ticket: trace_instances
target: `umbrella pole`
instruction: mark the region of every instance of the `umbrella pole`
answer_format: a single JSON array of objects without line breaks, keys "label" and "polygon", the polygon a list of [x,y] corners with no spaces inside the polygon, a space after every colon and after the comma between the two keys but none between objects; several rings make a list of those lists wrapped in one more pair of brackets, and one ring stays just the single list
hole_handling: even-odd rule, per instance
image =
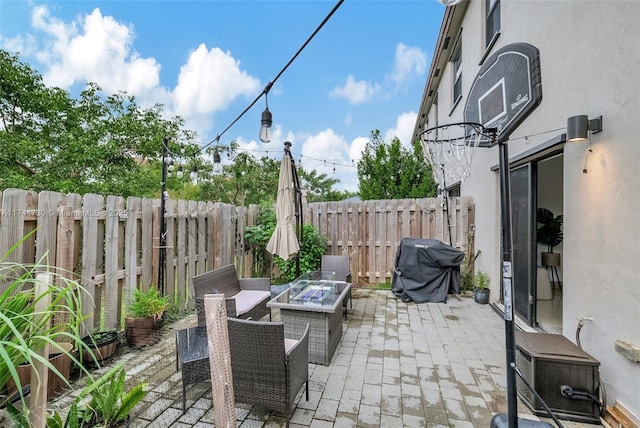
[{"label": "umbrella pole", "polygon": [[291,160],[291,165],[293,177],[293,182],[295,193],[295,209],[296,223],[299,247],[300,248],[296,257],[296,278],[300,276],[300,252],[302,251],[303,243],[303,229],[302,206],[302,196],[299,179],[294,160],[290,152],[290,142],[288,147],[285,142],[285,153],[288,154]]}]

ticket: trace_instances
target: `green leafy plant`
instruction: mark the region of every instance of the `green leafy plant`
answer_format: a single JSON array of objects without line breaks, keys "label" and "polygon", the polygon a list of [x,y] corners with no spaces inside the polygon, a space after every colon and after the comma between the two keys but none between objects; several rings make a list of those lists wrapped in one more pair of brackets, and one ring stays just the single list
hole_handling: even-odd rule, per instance
[{"label": "green leafy plant", "polygon": [[474,286],[473,287],[474,279],[473,271],[469,269],[464,269],[461,271],[460,278],[460,290],[463,291],[468,291],[473,290]]},{"label": "green leafy plant", "polygon": [[474,289],[479,290],[486,289],[488,286],[490,279],[489,275],[486,273],[482,271],[478,271],[475,276],[474,279]]},{"label": "green leafy plant", "polygon": [[253,277],[270,277],[269,270],[270,255],[266,250],[266,246],[272,235],[276,225],[276,217],[272,202],[267,204],[261,204],[256,225],[245,227],[244,235],[248,248],[253,249],[254,262],[252,271]]},{"label": "green leafy plant", "polygon": [[[316,228],[309,224],[303,224],[303,239],[299,254],[298,252],[300,273],[318,270],[320,266],[322,257],[326,250],[327,244],[326,238],[320,234]],[[274,262],[288,282],[295,279],[297,270],[296,265],[297,262],[295,257],[286,261],[282,259],[278,256],[274,254]]]},{"label": "green leafy plant", "polygon": [[549,253],[553,253],[553,248],[561,243],[563,239],[562,225],[563,223],[563,215],[555,216],[552,211],[545,208],[537,208],[536,219],[540,225],[537,229],[537,239],[539,243],[546,245]]},{"label": "green leafy plant", "polygon": [[[8,256],[20,246],[30,235],[27,235],[10,249],[0,260],[0,283],[4,287],[0,295],[0,391],[5,391],[10,378],[15,384],[21,401],[16,407],[12,406],[16,414],[25,416],[29,413],[17,367],[22,364],[32,364],[36,361],[41,362],[45,368],[69,384],[67,380],[41,351],[48,345],[50,353],[61,353],[69,356],[74,363],[80,365],[74,350],[89,349],[81,340],[80,332],[84,319],[81,295],[84,290],[78,283],[58,274],[48,272],[48,267],[42,263],[26,264],[7,262]],[[38,273],[50,273],[52,280],[41,284]],[[64,317],[53,322],[55,316],[60,313],[66,313]],[[65,346],[71,342],[71,347]]]},{"label": "green leafy plant", "polygon": [[[123,365],[119,364],[97,379],[89,383],[80,393],[73,403],[64,422],[59,413],[55,412],[47,417],[47,428],[78,428],[91,426],[104,427],[113,427],[126,420],[134,407],[147,395],[146,384],[139,384],[125,393],[125,379],[126,375]],[[87,396],[92,396],[88,404],[81,404]]]},{"label": "green leafy plant", "polygon": [[[263,277],[268,276],[267,261],[271,256],[266,250],[266,246],[271,237],[276,226],[276,218],[273,206],[270,204],[261,206],[260,220],[258,225],[245,228],[245,239],[249,245],[254,251],[254,256],[256,263],[260,265],[259,271],[254,264],[253,274],[257,277]],[[301,273],[319,269],[322,256],[326,250],[327,244],[326,238],[322,236],[316,228],[310,224],[306,223],[303,226],[303,237],[300,250],[298,254]],[[296,278],[296,257],[286,261],[274,254],[273,261],[288,282]]]},{"label": "green leafy plant", "polygon": [[[461,266],[460,277],[460,292],[470,291],[474,291],[474,272],[475,262],[481,253],[481,251],[477,250],[474,255],[469,251],[468,251]],[[468,248],[473,248],[473,243],[474,235],[470,232],[467,236]]]},{"label": "green leafy plant", "polygon": [[180,293],[174,300],[170,301],[168,306],[164,314],[163,318],[165,323],[171,323],[181,319],[194,312],[193,308],[188,309],[184,307],[184,297]]},{"label": "green leafy plant", "polygon": [[135,318],[143,318],[152,316],[156,319],[161,319],[164,312],[169,306],[169,301],[168,296],[162,296],[155,286],[150,286],[147,291],[143,291],[139,288],[135,288],[133,299],[129,309],[130,315]]}]

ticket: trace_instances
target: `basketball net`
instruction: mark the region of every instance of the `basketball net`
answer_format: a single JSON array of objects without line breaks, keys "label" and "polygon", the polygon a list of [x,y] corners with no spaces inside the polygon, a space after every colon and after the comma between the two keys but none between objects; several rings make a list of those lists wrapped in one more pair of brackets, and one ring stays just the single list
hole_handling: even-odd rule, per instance
[{"label": "basketball net", "polygon": [[457,123],[433,127],[424,131],[419,135],[424,154],[430,164],[436,181],[441,189],[446,189],[446,182],[451,184],[464,181],[470,174],[470,168],[473,156],[485,132],[485,128],[481,125],[476,123]]}]

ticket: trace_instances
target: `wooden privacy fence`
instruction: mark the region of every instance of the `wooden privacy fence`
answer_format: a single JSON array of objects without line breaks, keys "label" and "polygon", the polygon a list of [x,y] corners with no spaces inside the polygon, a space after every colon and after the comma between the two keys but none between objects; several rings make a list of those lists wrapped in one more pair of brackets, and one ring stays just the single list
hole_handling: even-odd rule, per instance
[{"label": "wooden privacy fence", "polygon": [[[8,189],[0,194],[0,257],[6,254],[3,261],[30,264],[38,262],[50,267],[59,275],[79,281],[87,292],[83,294],[83,312],[89,317],[86,329],[90,330],[95,327],[120,328],[136,287],[147,289],[158,280],[158,271],[160,232],[160,200],[134,197],[125,198],[113,196],[65,194],[45,191],[40,193],[14,189]],[[215,268],[235,263],[240,274],[250,275],[252,260],[250,253],[244,251],[244,228],[256,218],[257,207],[237,207],[228,204],[179,200],[168,200],[166,204],[166,292],[172,301],[185,308],[193,307],[193,290],[190,277]],[[6,290],[7,280],[0,282],[0,291]],[[22,240],[14,251],[7,252]]]},{"label": "wooden privacy fence", "polygon": [[[145,198],[68,194],[7,189],[0,194],[0,257],[5,256],[3,261],[30,264],[38,262],[50,267],[55,274],[79,281],[86,291],[83,295],[83,311],[88,317],[86,331],[96,327],[120,328],[136,287],[147,289],[158,281],[160,229],[160,199]],[[450,198],[447,208],[441,198],[310,203],[304,206],[304,222],[312,224],[329,240],[326,254],[350,255],[353,281],[375,283],[390,280],[399,243],[403,237],[432,238],[448,243],[451,230],[452,245],[470,254],[474,251],[468,238],[474,222],[474,206],[471,197]],[[254,256],[244,247],[244,228],[255,224],[258,212],[258,206],[240,207],[222,203],[168,200],[166,204],[166,294],[181,308],[193,308],[194,302],[192,276],[233,263],[241,277],[251,277]],[[8,283],[0,278],[0,292],[6,289]],[[14,251],[8,251],[19,242]]]},{"label": "wooden privacy fence", "polygon": [[328,238],[327,254],[350,256],[353,280],[374,283],[389,281],[394,268],[397,249],[402,237],[438,239],[463,251],[467,254],[473,253],[468,237],[474,226],[474,206],[472,198],[468,197],[449,198],[448,205],[440,198],[385,200],[351,201],[311,203],[306,206],[303,219],[305,223],[310,223],[318,229],[322,235]]}]

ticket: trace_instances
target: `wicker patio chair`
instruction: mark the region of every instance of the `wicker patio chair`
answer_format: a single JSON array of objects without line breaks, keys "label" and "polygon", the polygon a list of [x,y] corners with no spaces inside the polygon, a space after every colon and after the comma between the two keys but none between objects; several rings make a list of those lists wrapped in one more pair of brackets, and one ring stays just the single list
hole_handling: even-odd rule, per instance
[{"label": "wicker patio chair", "polygon": [[308,324],[301,337],[285,337],[284,323],[278,322],[269,322],[246,320],[228,317],[228,328],[234,393],[236,402],[261,406],[285,414],[287,419],[287,427],[294,408],[295,398],[304,384],[305,388],[305,399],[309,401],[308,376],[309,348],[309,328]]},{"label": "wicker patio chair", "polygon": [[[205,325],[204,306],[204,296],[207,294],[224,294],[227,307],[227,315],[233,317],[258,320],[268,314],[271,320],[271,311],[266,304],[271,297],[271,287],[270,278],[238,278],[236,270],[234,265],[229,265],[192,277],[193,285],[194,285],[198,325]],[[236,298],[243,291],[254,293],[255,297],[249,297],[249,299],[255,299],[248,311],[239,313]]]},{"label": "wicker patio chair", "polygon": [[[335,255],[323,255],[321,261],[321,270],[324,272],[335,272],[337,280],[351,283],[352,279],[349,256]],[[353,309],[351,298],[351,288],[343,301],[344,315],[346,319],[347,313],[347,303],[349,303],[350,308]]]}]

